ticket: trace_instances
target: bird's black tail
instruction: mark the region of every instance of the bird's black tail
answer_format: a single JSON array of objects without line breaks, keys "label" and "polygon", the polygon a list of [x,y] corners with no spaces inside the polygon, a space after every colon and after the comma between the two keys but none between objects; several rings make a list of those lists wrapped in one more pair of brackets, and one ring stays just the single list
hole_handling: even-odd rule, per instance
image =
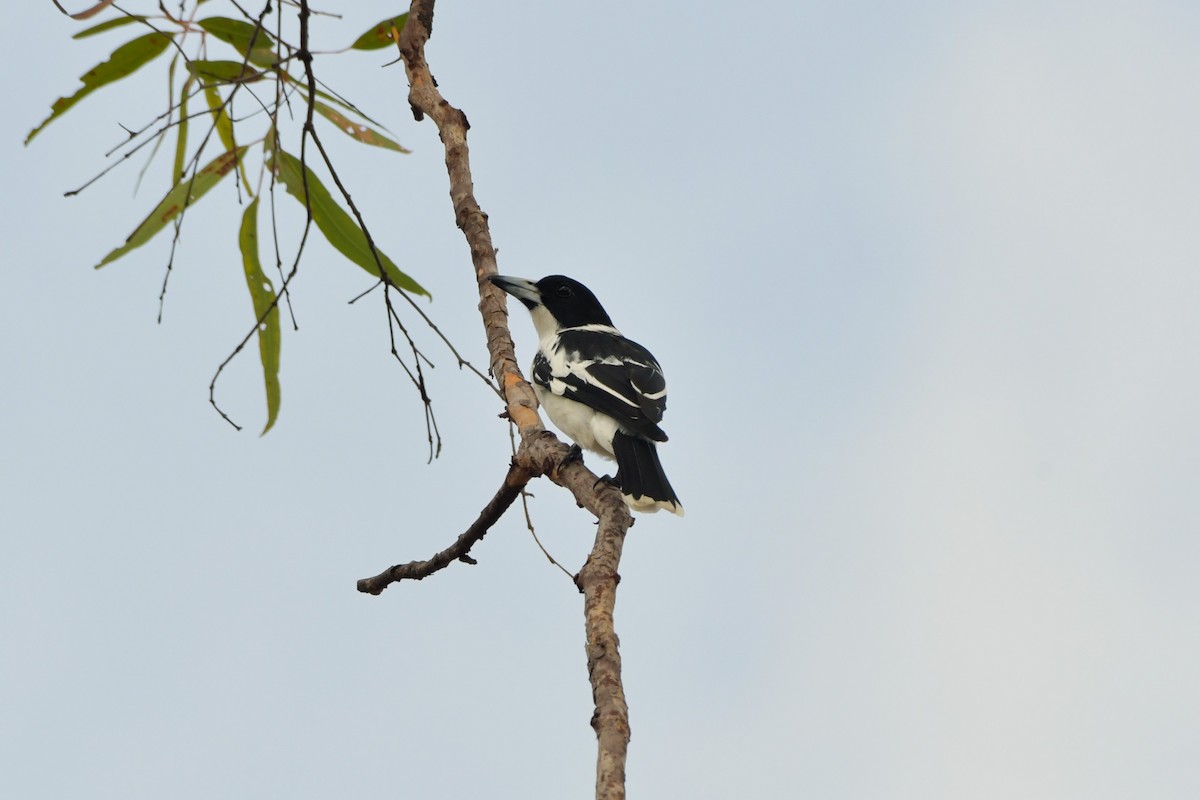
[{"label": "bird's black tail", "polygon": [[616,480],[627,503],[632,509],[646,513],[653,513],[662,508],[683,517],[684,511],[662,468],[654,442],[618,431],[614,434],[612,446],[618,467]]}]

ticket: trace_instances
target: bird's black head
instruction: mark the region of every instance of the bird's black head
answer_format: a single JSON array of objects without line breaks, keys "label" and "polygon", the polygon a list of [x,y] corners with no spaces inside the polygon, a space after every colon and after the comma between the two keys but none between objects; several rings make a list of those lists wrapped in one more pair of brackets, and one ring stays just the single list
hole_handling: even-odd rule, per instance
[{"label": "bird's black head", "polygon": [[593,293],[585,286],[576,280],[560,275],[550,275],[536,282],[541,302],[556,320],[561,328],[569,328],[592,324],[613,325],[610,318]]},{"label": "bird's black head", "polygon": [[535,325],[542,329],[541,317],[548,313],[557,328],[570,328],[593,324],[612,325],[611,320],[592,292],[587,287],[575,280],[561,275],[548,276],[534,283],[528,280],[506,276],[496,275],[490,278],[492,283],[521,301],[533,314]]}]

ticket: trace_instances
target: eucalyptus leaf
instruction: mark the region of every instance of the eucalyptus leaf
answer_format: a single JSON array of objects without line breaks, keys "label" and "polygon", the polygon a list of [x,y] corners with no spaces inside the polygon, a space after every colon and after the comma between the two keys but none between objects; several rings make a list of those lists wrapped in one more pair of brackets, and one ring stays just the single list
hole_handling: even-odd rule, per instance
[{"label": "eucalyptus leaf", "polygon": [[363,143],[403,153],[411,153],[411,151],[378,131],[367,126],[353,121],[340,112],[316,100],[314,104],[314,109],[346,134]]},{"label": "eucalyptus leaf", "polygon": [[[204,84],[204,92],[207,104],[214,119],[214,125],[221,141],[228,152],[236,149],[236,144],[233,123],[218,89],[214,85],[208,83]],[[239,169],[243,185],[249,193],[249,185],[243,164],[239,163]]]},{"label": "eucalyptus leaf", "polygon": [[281,344],[280,314],[275,290],[270,280],[263,271],[259,257],[257,225],[258,198],[254,198],[244,212],[239,232],[239,246],[242,256],[245,277],[258,326],[257,334],[265,387],[268,416],[265,426],[260,435],[265,435],[276,422],[281,404],[281,389],[279,379]]},{"label": "eucalyptus leaf", "polygon": [[[138,192],[147,171],[156,158],[159,151],[169,132],[169,126],[164,126],[155,137],[155,142],[150,154],[138,174],[134,187],[134,195]],[[175,107],[174,94],[175,81],[174,77],[179,57],[177,53],[170,62],[167,73],[168,103],[168,109],[173,111]]]},{"label": "eucalyptus leaf", "polygon": [[101,0],[92,6],[82,11],[71,14],[67,12],[59,5],[59,9],[68,14],[72,19],[79,20],[89,19],[113,4],[116,0]]},{"label": "eucalyptus leaf", "polygon": [[222,154],[197,172],[193,179],[184,177],[171,189],[150,214],[130,235],[124,244],[110,252],[96,267],[98,269],[114,261],[146,243],[187,208],[197,202],[240,162],[246,148],[244,146]]},{"label": "eucalyptus leaf", "polygon": [[409,13],[403,13],[398,16],[387,18],[378,23],[364,33],[351,45],[351,49],[362,50],[366,51],[380,49],[390,46],[396,46],[392,32],[393,26],[397,32],[402,31],[407,20]]},{"label": "eucalyptus leaf", "polygon": [[98,24],[78,32],[71,37],[77,40],[87,38],[100,33],[119,27],[138,22],[144,22],[147,17],[136,15],[130,16],[121,16]]},{"label": "eucalyptus leaf", "polygon": [[188,62],[187,67],[192,75],[207,82],[229,83],[240,82],[248,83],[257,81],[262,78],[262,73],[238,61],[226,60],[193,60]]},{"label": "eucalyptus leaf", "polygon": [[215,85],[206,83],[203,88],[207,104],[214,119],[214,125],[221,141],[227,150],[233,150],[236,146],[234,141],[233,124],[225,110],[223,101],[219,91]]},{"label": "eucalyptus leaf", "polygon": [[223,17],[211,17],[197,21],[198,25],[216,38],[229,44],[246,56],[251,63],[261,67],[269,67],[277,62],[278,57],[275,51],[276,45],[275,41],[265,29],[245,21]]},{"label": "eucalyptus leaf", "polygon": [[[303,205],[305,204],[305,182],[307,182],[308,197],[313,221],[330,244],[348,259],[376,277],[380,276],[379,267],[364,232],[347,212],[341,208],[310,168],[302,165],[299,159],[284,151],[276,150],[271,159],[272,167],[289,192]],[[418,294],[429,296],[428,292],[400,269],[377,245],[375,251],[390,281],[399,288]]]},{"label": "eucalyptus leaf", "polygon": [[179,116],[179,122],[177,126],[177,137],[172,176],[172,184],[176,183],[184,177],[184,172],[188,135],[189,118],[188,113],[188,104],[191,88],[195,79],[190,74],[183,84],[178,112]]},{"label": "eucalyptus leaf", "polygon": [[[317,89],[316,96],[355,114],[374,125],[384,127],[381,123],[372,118],[347,99],[325,91]],[[278,70],[284,80],[301,90],[303,98],[308,99],[307,82],[299,80],[284,70]]]},{"label": "eucalyptus leaf", "polygon": [[80,78],[83,86],[69,97],[61,97],[52,104],[50,115],[28,133],[24,141],[26,145],[45,127],[95,90],[128,76],[164,52],[173,39],[171,35],[153,32],[127,42],[113,51],[108,60],[92,68]]}]

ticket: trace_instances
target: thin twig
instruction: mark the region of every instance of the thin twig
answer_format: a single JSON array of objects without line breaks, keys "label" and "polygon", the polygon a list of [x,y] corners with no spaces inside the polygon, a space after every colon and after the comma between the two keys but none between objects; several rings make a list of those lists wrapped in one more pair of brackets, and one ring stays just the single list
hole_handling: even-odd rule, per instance
[{"label": "thin twig", "polygon": [[521,493],[521,499],[527,528],[536,544],[551,564],[558,568],[565,575],[570,579],[574,580],[574,576],[559,562],[552,556],[543,544],[537,534],[531,516],[528,501],[528,499],[534,495],[523,489]]},{"label": "thin twig", "polygon": [[505,394],[497,388],[490,378],[463,357],[449,340],[432,320],[410,295],[402,292],[401,295],[422,318],[430,329],[440,338],[455,358],[459,369],[466,367],[476,375],[495,393],[503,400]]},{"label": "thin twig", "polygon": [[[534,495],[526,489],[521,490],[521,501],[527,528],[538,547],[551,563],[558,568],[569,578],[575,577],[553,557],[544,546],[537,535],[532,519],[528,501]],[[510,440],[510,448],[514,462],[518,459],[518,449],[514,433],[515,427],[510,421],[507,427]]]},{"label": "thin twig", "polygon": [[[429,443],[429,457],[427,464],[440,455],[442,442],[434,414],[432,401],[427,391],[427,386],[421,364],[423,356],[397,314],[391,302],[390,291],[393,287],[389,282],[384,282],[384,296],[385,308],[388,318],[391,353],[400,364],[417,390],[423,404],[427,436]],[[402,360],[396,348],[393,324],[400,329],[405,338],[414,357],[415,375]]]}]

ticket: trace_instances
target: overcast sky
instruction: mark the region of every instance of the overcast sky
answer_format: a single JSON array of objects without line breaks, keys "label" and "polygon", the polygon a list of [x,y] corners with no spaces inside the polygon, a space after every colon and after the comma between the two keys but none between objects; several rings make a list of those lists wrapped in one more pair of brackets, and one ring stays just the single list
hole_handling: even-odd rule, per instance
[{"label": "overcast sky", "polygon": [[[631,797],[1078,800],[1200,797],[1200,372],[1200,4],[1150,1],[684,4],[442,3],[428,54],[444,94],[469,115],[475,183],[508,275],[569,274],[592,286],[622,330],[659,356],[671,389],[662,459],[688,515],[641,517],[627,541],[616,613],[633,734],[627,773]],[[0,272],[0,642],[0,796],[15,798],[588,798],[596,759],[579,595],[510,513],[473,552],[479,561],[367,598],[354,580],[442,548],[467,526],[501,482],[510,448],[498,401],[416,322],[411,328],[434,363],[430,383],[445,450],[429,467],[419,401],[392,359],[380,298],[347,305],[371,280],[316,239],[292,288],[300,331],[284,331],[281,419],[269,435],[254,352],[236,361],[217,391],[239,434],[207,405],[210,376],[254,321],[236,245],[237,192],[227,181],[188,214],[160,325],[154,321],[170,242],[165,236],[98,272],[91,267],[127,236],[167,189],[169,146],[133,196],[141,156],[74,199],[62,197],[104,167],[104,153],[165,103],[164,59],[122,87],[97,92],[23,148],[24,135],[133,29],[72,43],[75,24],[44,3],[12,3],[0,32],[6,103],[0,119],[0,213],[6,265]],[[386,124],[413,155],[364,148],[325,128],[355,199],[387,253],[434,294],[426,309],[475,365],[487,363],[468,251],[453,221],[437,132],[408,114],[404,73],[382,52],[317,58],[318,73]],[[573,572],[583,563],[595,528],[562,491],[540,483],[531,507],[542,543]],[[314,18],[314,46],[335,50],[402,5],[361,0],[342,19]],[[522,363],[532,357],[533,327],[518,308],[512,321]]]}]

